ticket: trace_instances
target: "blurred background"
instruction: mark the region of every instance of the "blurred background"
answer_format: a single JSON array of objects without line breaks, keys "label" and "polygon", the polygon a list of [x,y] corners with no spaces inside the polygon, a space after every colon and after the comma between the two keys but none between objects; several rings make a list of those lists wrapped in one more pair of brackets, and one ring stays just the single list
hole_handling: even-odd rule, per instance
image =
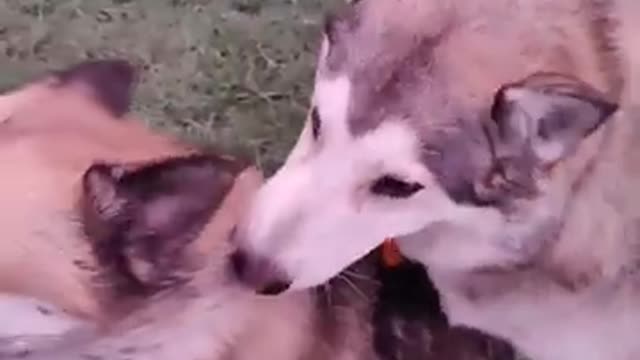
[{"label": "blurred background", "polygon": [[327,11],[340,5],[344,0],[1,0],[0,8],[0,91],[25,81],[46,70],[60,68],[85,59],[123,56],[138,65],[142,71],[136,94],[135,112],[152,126],[163,128],[194,141],[210,144],[230,152],[248,155],[268,172],[273,171],[282,161],[295,140],[305,117],[322,22]]}]

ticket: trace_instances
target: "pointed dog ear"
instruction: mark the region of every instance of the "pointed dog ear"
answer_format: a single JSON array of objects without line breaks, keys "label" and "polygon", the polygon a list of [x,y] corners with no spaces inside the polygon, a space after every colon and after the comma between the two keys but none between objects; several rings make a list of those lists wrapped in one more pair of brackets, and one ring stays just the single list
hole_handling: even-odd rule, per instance
[{"label": "pointed dog ear", "polygon": [[608,100],[605,95],[589,85],[577,79],[564,75],[548,73],[537,73],[521,81],[504,86],[496,92],[491,110],[492,123],[489,127],[488,136],[495,152],[494,164],[489,176],[491,184],[482,190],[498,191],[489,197],[501,197],[507,192],[517,197],[535,194],[537,190],[533,173],[546,169],[570,156],[577,148],[581,142],[606,122],[617,109],[618,105]]},{"label": "pointed dog ear", "polygon": [[83,177],[84,195],[84,222],[88,237],[92,240],[96,255],[101,262],[141,284],[148,288],[161,288],[181,280],[188,271],[184,254],[188,246],[199,236],[201,231],[210,220],[232,186],[239,168],[229,160],[207,156],[193,156],[165,160],[133,169],[121,164],[95,164],[88,169]]},{"label": "pointed dog ear", "polygon": [[133,66],[127,61],[118,59],[104,60],[88,61],[80,63],[53,74],[58,81],[60,86],[64,86],[80,84],[89,89],[94,100],[115,117],[118,118],[128,112],[132,102],[133,92],[136,79],[136,72]]},{"label": "pointed dog ear", "polygon": [[536,74],[520,82],[505,86],[496,93],[491,113],[497,127],[497,141],[501,151],[511,154],[521,154],[529,150],[540,165],[549,165],[562,160],[573,152],[582,140],[598,128],[617,110],[618,106],[606,99],[605,95],[585,83],[573,78],[556,74]]}]

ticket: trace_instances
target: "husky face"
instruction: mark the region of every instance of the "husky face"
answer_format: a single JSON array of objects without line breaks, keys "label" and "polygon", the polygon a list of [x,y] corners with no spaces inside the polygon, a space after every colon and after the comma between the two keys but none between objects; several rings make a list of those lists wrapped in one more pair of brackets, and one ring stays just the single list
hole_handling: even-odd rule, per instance
[{"label": "husky face", "polygon": [[[505,38],[499,39],[500,29],[485,29],[477,34],[455,24],[456,18],[444,16],[448,13],[417,1],[387,2],[387,11],[396,12],[385,16],[384,6],[364,1],[328,23],[320,53],[312,105],[306,126],[284,166],[261,189],[250,212],[233,236],[240,249],[233,258],[232,264],[241,281],[264,293],[278,293],[288,288],[304,288],[322,283],[390,237],[399,238],[404,253],[431,265],[437,260],[445,266],[479,267],[527,260],[539,248],[530,229],[552,223],[563,202],[550,188],[551,169],[567,156],[617,108],[605,96],[567,70],[563,61],[555,61],[555,51],[541,47],[537,62],[547,66],[535,68],[527,56],[517,56],[520,44],[505,31]],[[453,57],[454,50],[468,45],[469,58]],[[477,48],[476,40],[495,44],[496,52]],[[439,20],[428,26],[417,25],[430,17]],[[519,225],[510,224],[514,212],[520,216]],[[514,243],[513,239],[527,239],[525,243]]]}]

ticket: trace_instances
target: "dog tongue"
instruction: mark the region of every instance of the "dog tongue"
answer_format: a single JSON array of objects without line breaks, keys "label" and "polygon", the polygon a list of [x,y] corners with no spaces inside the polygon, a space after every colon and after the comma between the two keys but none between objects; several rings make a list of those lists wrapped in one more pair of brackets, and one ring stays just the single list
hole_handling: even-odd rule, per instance
[{"label": "dog tongue", "polygon": [[385,267],[392,268],[397,266],[401,264],[404,259],[395,243],[393,238],[388,238],[383,241],[381,252],[382,250],[382,262]]}]

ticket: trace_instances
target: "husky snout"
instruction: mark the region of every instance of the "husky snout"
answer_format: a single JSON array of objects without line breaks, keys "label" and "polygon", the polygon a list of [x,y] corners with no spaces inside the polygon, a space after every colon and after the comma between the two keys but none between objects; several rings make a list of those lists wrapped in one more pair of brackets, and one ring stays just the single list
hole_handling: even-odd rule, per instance
[{"label": "husky snout", "polygon": [[229,264],[233,273],[239,281],[262,295],[277,295],[286,291],[290,286],[292,282],[286,274],[278,266],[268,259],[248,252],[239,248],[231,255]]}]

